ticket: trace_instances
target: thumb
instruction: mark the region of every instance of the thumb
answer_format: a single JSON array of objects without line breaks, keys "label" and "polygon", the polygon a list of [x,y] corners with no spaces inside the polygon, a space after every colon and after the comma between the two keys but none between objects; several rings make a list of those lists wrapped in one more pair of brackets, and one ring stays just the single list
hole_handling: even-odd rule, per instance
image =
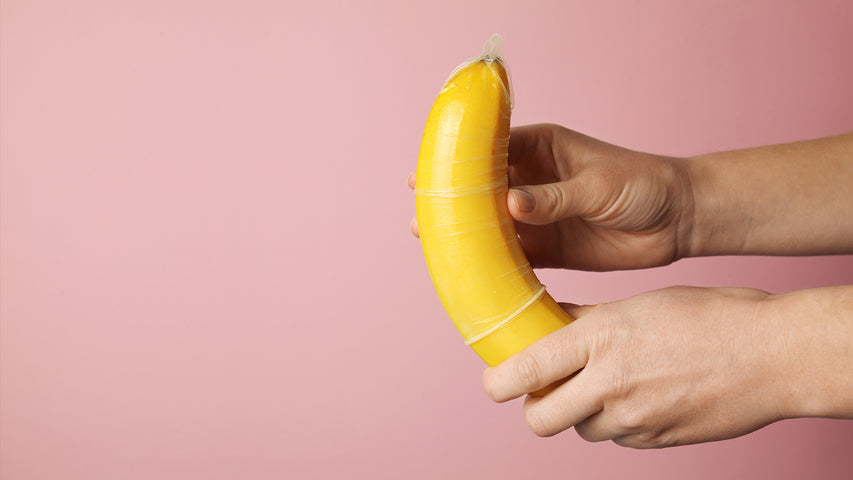
[{"label": "thumb", "polygon": [[528,224],[541,225],[552,223],[571,217],[580,215],[589,209],[589,196],[580,193],[581,187],[576,178],[562,182],[539,185],[528,185],[510,189],[508,203],[510,213],[517,220]]}]

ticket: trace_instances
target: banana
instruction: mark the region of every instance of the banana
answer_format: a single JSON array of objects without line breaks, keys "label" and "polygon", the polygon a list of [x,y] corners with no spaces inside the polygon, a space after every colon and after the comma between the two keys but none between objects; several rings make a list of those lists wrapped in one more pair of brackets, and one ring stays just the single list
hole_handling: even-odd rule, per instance
[{"label": "banana", "polygon": [[416,212],[422,248],[430,275],[443,306],[468,345],[489,365],[496,365],[546,335],[574,321],[545,290],[533,271],[519,243],[513,221],[507,209],[507,160],[512,99],[508,74],[500,54],[501,38],[495,34],[485,45],[482,55],[458,66],[444,85],[430,111],[421,144],[416,173]]}]

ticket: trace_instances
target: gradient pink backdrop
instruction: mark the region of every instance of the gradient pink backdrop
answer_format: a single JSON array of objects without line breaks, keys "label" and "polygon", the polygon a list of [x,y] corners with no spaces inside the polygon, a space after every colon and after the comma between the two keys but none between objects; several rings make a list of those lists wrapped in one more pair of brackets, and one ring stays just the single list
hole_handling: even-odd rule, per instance
[{"label": "gradient pink backdrop", "polygon": [[[637,451],[581,441],[573,432],[542,440],[527,431],[518,402],[494,406],[481,390],[482,363],[465,347],[438,302],[408,223],[415,207],[404,179],[413,168],[427,111],[446,75],[496,31],[503,34],[516,88],[515,124],[554,121],[628,147],[677,156],[827,135],[853,129],[853,2],[679,1],[640,2],[492,1],[371,2],[5,0],[2,4],[2,137],[0,285],[0,477],[4,479],[431,478],[850,478],[853,422],[815,419],[786,421],[733,441],[656,451]],[[541,276],[558,299],[591,304],[673,284],[752,286],[776,292],[853,281],[853,257],[811,258],[714,258],[685,261],[660,269],[622,273],[543,272]]]}]

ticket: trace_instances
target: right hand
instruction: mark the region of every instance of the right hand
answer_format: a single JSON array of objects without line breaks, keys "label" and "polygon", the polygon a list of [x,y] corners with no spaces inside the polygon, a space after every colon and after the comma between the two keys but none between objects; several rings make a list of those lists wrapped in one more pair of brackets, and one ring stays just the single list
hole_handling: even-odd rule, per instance
[{"label": "right hand", "polygon": [[[758,290],[739,288],[671,287],[596,306],[568,306],[567,310],[577,321],[548,335],[497,366],[485,369],[483,380],[487,394],[498,403],[527,394],[522,407],[529,426],[539,436],[550,436],[571,427],[587,441],[613,440],[616,444],[638,448],[656,448],[720,440],[740,436],[783,418],[800,416],[804,411],[800,367],[835,373],[838,379],[853,378],[838,368],[844,361],[822,362],[806,355],[805,322],[791,321],[778,311],[791,305],[790,300]],[[816,405],[829,395],[810,392]],[[819,346],[838,352],[830,341]]]},{"label": "right hand", "polygon": [[[510,135],[509,152],[509,182],[508,209],[514,218],[522,247],[534,267],[553,267],[600,271],[644,268],[665,265],[686,256],[689,250],[693,205],[690,179],[683,160],[632,151],[603,142],[557,125],[539,124],[513,128]],[[412,231],[417,237],[417,223],[413,220]],[[414,173],[409,178],[409,186],[414,187]]]}]

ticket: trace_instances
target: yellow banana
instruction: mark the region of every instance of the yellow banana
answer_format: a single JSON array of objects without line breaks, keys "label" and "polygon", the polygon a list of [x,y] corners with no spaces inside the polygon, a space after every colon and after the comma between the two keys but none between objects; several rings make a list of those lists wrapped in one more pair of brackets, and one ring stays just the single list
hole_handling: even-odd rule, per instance
[{"label": "yellow banana", "polygon": [[501,40],[497,34],[487,42],[482,55],[461,65],[452,73],[434,103],[428,118],[421,145],[416,174],[416,205],[420,239],[428,268],[442,304],[467,343],[488,365],[495,365],[525,348],[543,336],[568,324],[573,320],[550,296],[535,275],[519,244],[513,221],[507,209],[507,165],[511,102],[509,78],[499,52]]}]

